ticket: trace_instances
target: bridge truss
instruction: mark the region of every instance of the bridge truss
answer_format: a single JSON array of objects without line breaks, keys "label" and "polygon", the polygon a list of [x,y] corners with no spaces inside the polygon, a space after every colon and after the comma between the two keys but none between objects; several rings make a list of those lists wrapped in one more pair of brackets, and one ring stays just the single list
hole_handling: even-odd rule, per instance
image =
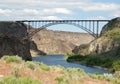
[{"label": "bridge truss", "polygon": [[[85,31],[94,37],[97,38],[99,37],[101,29],[100,27],[102,26],[100,26],[103,22],[107,22],[110,20],[22,20],[24,21],[20,21],[18,22],[22,22],[26,24],[27,24],[27,30],[29,34],[30,37],[37,33],[38,32],[42,29],[46,28],[53,25],[62,24],[66,24],[75,26]],[[36,28],[38,29],[30,32],[31,27]]]}]

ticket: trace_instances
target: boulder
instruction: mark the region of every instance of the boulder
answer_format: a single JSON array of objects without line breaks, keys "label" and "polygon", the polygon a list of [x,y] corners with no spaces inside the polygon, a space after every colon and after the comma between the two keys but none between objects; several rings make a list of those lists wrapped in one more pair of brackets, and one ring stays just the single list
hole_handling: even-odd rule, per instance
[{"label": "boulder", "polygon": [[22,22],[7,21],[1,21],[0,24],[0,57],[4,56],[5,55],[11,55],[9,56],[13,55],[17,55],[21,57],[23,58],[21,59],[28,60],[32,60],[30,52],[30,41],[27,35],[27,29],[25,25],[26,24],[20,23]]}]

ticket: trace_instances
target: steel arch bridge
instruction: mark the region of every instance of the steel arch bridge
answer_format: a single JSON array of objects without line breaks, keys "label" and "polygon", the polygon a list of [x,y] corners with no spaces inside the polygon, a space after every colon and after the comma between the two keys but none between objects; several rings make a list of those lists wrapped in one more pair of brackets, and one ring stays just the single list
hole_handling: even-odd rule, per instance
[{"label": "steel arch bridge", "polygon": [[[27,30],[29,34],[28,33],[29,37],[30,37],[37,33],[38,32],[42,29],[46,28],[53,25],[62,24],[66,24],[75,26],[85,31],[91,35],[96,38],[98,38],[100,33],[99,34],[101,27],[100,29],[100,24],[104,22],[108,22],[111,20],[22,20],[24,21],[20,21],[18,22],[22,22],[26,24],[27,24]],[[37,28],[39,29],[30,32],[31,25],[33,28]]]}]

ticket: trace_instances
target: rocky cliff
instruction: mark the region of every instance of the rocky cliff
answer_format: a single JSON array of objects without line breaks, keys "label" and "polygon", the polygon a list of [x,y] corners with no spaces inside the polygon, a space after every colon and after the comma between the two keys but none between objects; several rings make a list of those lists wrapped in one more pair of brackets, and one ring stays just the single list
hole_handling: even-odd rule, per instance
[{"label": "rocky cliff", "polygon": [[[48,54],[56,54],[56,53],[58,54],[71,53],[72,51],[75,47],[76,46],[83,44],[89,43],[90,42],[94,39],[91,35],[84,33],[67,32],[60,31],[56,31],[45,29],[40,30],[39,32],[32,36],[32,39],[35,43],[37,45],[38,49],[43,51],[44,52]],[[32,29],[32,31],[34,30],[36,29]]]},{"label": "rocky cliff", "polygon": [[106,54],[112,56],[118,56],[120,53],[120,19],[119,17],[114,19],[113,19],[106,24],[103,28],[101,34],[101,36],[97,39],[93,41],[89,44],[80,46],[75,48],[73,51],[75,53],[79,53],[83,55],[94,54],[103,54],[104,52],[104,56]]},{"label": "rocky cliff", "polygon": [[1,20],[0,25],[0,57],[1,57],[5,55],[17,55],[21,57],[25,60],[31,60],[30,47],[30,42],[28,37],[27,39],[27,30],[26,26],[22,23],[18,22],[9,22],[11,21],[7,22],[6,21],[4,22],[5,21],[2,22]]},{"label": "rocky cliff", "polygon": [[38,49],[38,48],[35,42],[31,40],[30,45],[30,52],[33,58],[35,55],[35,57],[38,56],[42,55],[46,55],[46,53]]}]

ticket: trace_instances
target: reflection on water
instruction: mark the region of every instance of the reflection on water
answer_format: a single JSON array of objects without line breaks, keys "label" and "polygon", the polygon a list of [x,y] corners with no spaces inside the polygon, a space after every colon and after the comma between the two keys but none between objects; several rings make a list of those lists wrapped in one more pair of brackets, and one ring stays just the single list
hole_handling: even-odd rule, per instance
[{"label": "reflection on water", "polygon": [[101,74],[106,73],[110,73],[110,72],[105,70],[91,67],[80,65],[81,64],[70,63],[64,60],[64,56],[62,55],[48,55],[44,56],[38,57],[33,57],[33,61],[41,62],[47,65],[51,65],[49,66],[53,65],[57,65],[55,66],[60,65],[66,68],[82,68],[85,72],[90,73],[95,73],[96,72]]}]

